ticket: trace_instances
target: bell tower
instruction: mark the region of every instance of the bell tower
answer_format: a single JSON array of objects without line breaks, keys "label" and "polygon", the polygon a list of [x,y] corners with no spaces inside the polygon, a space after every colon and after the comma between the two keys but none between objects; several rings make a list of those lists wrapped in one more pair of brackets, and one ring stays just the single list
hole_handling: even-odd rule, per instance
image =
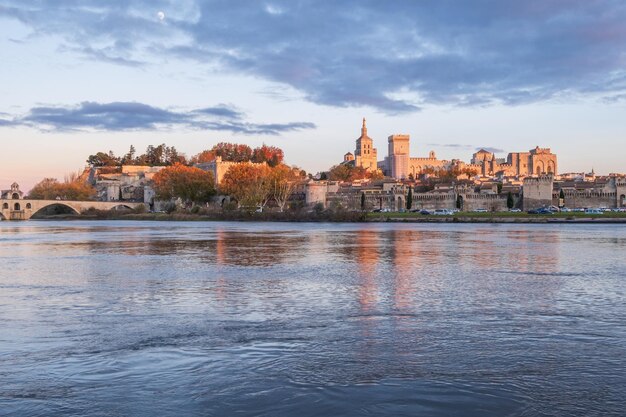
[{"label": "bell tower", "polygon": [[356,147],[354,156],[355,158],[355,166],[359,166],[364,168],[369,171],[377,171],[377,151],[373,146],[373,141],[367,134],[366,118],[363,118],[361,132],[361,136],[356,141]]}]

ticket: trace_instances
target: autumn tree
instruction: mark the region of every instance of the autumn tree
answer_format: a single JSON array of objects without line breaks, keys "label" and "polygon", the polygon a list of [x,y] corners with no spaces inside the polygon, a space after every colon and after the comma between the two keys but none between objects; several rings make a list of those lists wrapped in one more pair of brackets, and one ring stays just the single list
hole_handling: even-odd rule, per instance
[{"label": "autumn tree", "polygon": [[186,166],[180,163],[176,163],[171,166],[164,168],[154,175],[153,179],[155,192],[158,198],[165,200],[169,200],[179,198],[186,204],[191,203],[201,203],[208,202],[212,196],[216,194],[213,175],[211,172],[204,171],[198,168]]},{"label": "autumn tree", "polygon": [[466,175],[468,180],[472,177],[477,175],[478,173],[478,169],[476,168],[466,167],[462,169],[462,174]]},{"label": "autumn tree", "polygon": [[59,194],[59,181],[55,178],[45,178],[35,185],[30,191],[28,195],[28,198],[34,199],[51,200],[55,199]]},{"label": "autumn tree", "polygon": [[192,165],[201,163],[205,163],[213,161],[215,159],[215,155],[213,151],[211,150],[205,150],[192,157],[189,162]]},{"label": "autumn tree", "polygon": [[82,180],[78,174],[69,174],[63,183],[54,178],[45,178],[34,186],[29,193],[28,198],[33,199],[55,200],[53,199],[80,201],[90,200],[94,199],[97,193],[94,187],[86,181]]},{"label": "autumn tree", "polygon": [[281,212],[283,211],[288,199],[297,186],[299,181],[303,178],[302,172],[297,168],[293,168],[283,164],[281,164],[269,169],[269,178],[271,186],[271,194],[275,201]]},{"label": "autumn tree", "polygon": [[215,156],[220,156],[224,161],[241,162],[247,162],[251,160],[253,155],[253,150],[248,145],[222,142],[215,145],[211,150]]},{"label": "autumn tree", "polygon": [[263,144],[262,146],[253,150],[252,158],[252,162],[259,163],[265,162],[271,167],[275,167],[282,163],[284,156],[283,152],[280,148]]},{"label": "autumn tree", "polygon": [[332,167],[329,171],[328,175],[328,179],[332,181],[342,181],[349,182],[360,179],[365,179],[370,177],[370,175],[366,169],[362,167],[357,167],[347,164],[341,164]]},{"label": "autumn tree", "polygon": [[264,207],[272,194],[272,182],[270,176],[270,169],[265,165],[237,164],[230,167],[223,177],[219,186],[221,192],[234,197],[237,201],[239,207]]}]

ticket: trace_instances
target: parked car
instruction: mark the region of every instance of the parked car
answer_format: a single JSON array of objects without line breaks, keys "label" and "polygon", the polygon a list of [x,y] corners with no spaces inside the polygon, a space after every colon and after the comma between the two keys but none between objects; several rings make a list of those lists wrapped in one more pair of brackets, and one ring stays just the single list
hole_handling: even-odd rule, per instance
[{"label": "parked car", "polygon": [[508,210],[510,211],[508,212],[516,213],[520,213],[522,210],[518,208],[512,208]]},{"label": "parked car", "polygon": [[451,215],[454,213],[450,210],[446,209],[437,209],[431,214],[438,215]]},{"label": "parked car", "polygon": [[568,213],[573,211],[572,209],[565,207],[563,207],[559,210],[562,212]]},{"label": "parked car", "polygon": [[602,209],[592,208],[589,208],[585,209],[585,214],[600,215],[604,214],[604,212]]},{"label": "parked car", "polygon": [[480,213],[487,213],[488,211],[487,209],[483,208],[478,208],[472,211],[475,211],[473,212]]},{"label": "parked car", "polygon": [[544,207],[528,211],[528,214],[535,214],[546,215],[553,214],[553,212],[549,209],[545,207]]},{"label": "parked car", "polygon": [[431,215],[432,213],[431,211],[424,209],[423,209],[418,212],[422,215]]}]

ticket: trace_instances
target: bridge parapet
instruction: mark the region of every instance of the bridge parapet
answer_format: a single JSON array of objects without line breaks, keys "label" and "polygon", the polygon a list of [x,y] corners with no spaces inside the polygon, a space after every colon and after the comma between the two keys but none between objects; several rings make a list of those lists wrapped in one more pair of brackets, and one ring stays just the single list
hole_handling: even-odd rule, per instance
[{"label": "bridge parapet", "polygon": [[18,201],[11,199],[0,199],[0,213],[2,218],[6,220],[28,220],[35,214],[41,210],[51,206],[58,205],[67,207],[77,214],[81,214],[90,209],[103,210],[111,210],[123,207],[130,209],[134,209],[141,206],[145,207],[144,203],[129,202],[121,201],[108,202],[86,201],[50,200],[25,200],[21,199]]}]

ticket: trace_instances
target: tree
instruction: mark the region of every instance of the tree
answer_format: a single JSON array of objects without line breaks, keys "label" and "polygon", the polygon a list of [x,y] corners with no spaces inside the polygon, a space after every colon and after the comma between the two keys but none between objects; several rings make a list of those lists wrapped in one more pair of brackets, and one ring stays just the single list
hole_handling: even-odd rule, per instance
[{"label": "tree", "polygon": [[270,167],[274,167],[279,165],[283,160],[284,156],[283,151],[279,148],[263,144],[262,146],[253,150],[251,162],[260,163],[266,162]]},{"label": "tree", "polygon": [[130,147],[129,152],[122,158],[121,163],[123,165],[133,165],[135,161],[135,157],[136,151],[135,147],[131,144]]},{"label": "tree", "polygon": [[215,145],[211,150],[215,156],[221,157],[224,161],[239,162],[247,162],[251,160],[253,155],[253,151],[249,146],[242,144],[238,144],[222,142]]},{"label": "tree", "polygon": [[369,178],[368,172],[365,168],[361,167],[356,167],[351,165],[345,164],[341,164],[332,167],[328,174],[328,179],[332,181],[342,181],[349,182],[360,179],[364,179]]},{"label": "tree", "polygon": [[94,167],[115,166],[119,166],[121,163],[120,158],[115,157],[114,153],[110,150],[109,153],[99,152],[94,155],[90,155],[86,161],[90,166]]},{"label": "tree", "polygon": [[361,210],[365,210],[366,201],[366,197],[364,192],[362,192],[361,195],[361,200],[360,204],[361,206]]},{"label": "tree", "polygon": [[56,178],[45,178],[34,186],[29,193],[29,198],[34,199],[38,199],[51,200],[55,199],[79,201],[91,200],[95,197],[97,193],[94,187],[87,182],[82,180],[78,174],[74,173],[67,176],[64,182],[60,183]]},{"label": "tree", "polygon": [[510,190],[507,194],[507,207],[508,209],[512,209],[513,208],[515,203],[514,204],[514,199],[511,191]]},{"label": "tree", "polygon": [[220,184],[220,191],[233,197],[238,201],[238,207],[246,207],[251,208],[264,207],[272,194],[272,183],[269,174],[269,168],[265,165],[242,164],[232,165],[224,175]]},{"label": "tree", "polygon": [[412,208],[413,200],[413,196],[412,187],[409,186],[408,194],[406,200],[406,209],[409,210]]},{"label": "tree", "polygon": [[287,201],[293,192],[301,178],[301,171],[297,168],[291,168],[283,164],[281,164],[269,169],[269,178],[271,186],[271,193],[281,212],[283,211]]},{"label": "tree", "polygon": [[189,162],[193,165],[193,164],[206,163],[215,160],[215,154],[210,150],[205,150],[192,157]]},{"label": "tree", "polygon": [[191,203],[204,203],[209,201],[212,196],[216,193],[214,182],[213,174],[194,167],[189,167],[179,163],[175,163],[174,165],[164,168],[154,175],[153,179],[156,195],[159,199],[168,200],[179,198],[186,204]]},{"label": "tree", "polygon": [[468,180],[473,176],[477,175],[478,171],[477,169],[468,167],[466,167],[461,170],[462,174],[466,175]]},{"label": "tree", "polygon": [[35,185],[30,191],[28,195],[29,198],[34,199],[52,200],[59,196],[59,187],[60,185],[57,179],[53,178],[45,178]]}]

